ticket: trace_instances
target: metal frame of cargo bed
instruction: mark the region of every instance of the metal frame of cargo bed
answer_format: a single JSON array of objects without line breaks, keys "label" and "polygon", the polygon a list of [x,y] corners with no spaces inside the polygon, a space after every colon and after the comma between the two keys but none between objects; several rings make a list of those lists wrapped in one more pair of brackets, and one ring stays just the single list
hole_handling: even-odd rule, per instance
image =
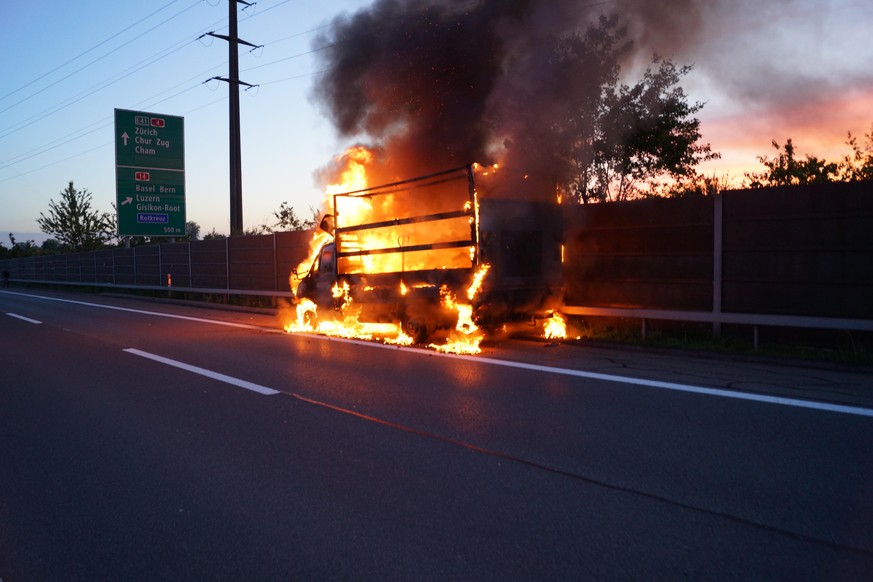
[{"label": "metal frame of cargo bed", "polygon": [[[464,166],[410,179],[359,190],[335,194],[333,202],[335,227],[334,238],[336,245],[336,257],[339,274],[343,276],[355,276],[356,274],[339,272],[340,259],[365,256],[470,247],[473,251],[470,269],[478,265],[478,207],[475,188],[473,166]],[[338,200],[344,197],[372,197],[403,192],[416,188],[424,188],[466,178],[469,198],[468,209],[397,218],[347,226],[340,226],[340,216]],[[398,244],[392,247],[358,250],[343,250],[341,234],[358,232],[388,227],[439,221],[464,217],[471,219],[470,239],[423,244],[407,245]],[[371,277],[398,274],[386,272],[368,275]],[[426,273],[434,270],[422,270]],[[458,176],[447,177],[454,174]]]}]

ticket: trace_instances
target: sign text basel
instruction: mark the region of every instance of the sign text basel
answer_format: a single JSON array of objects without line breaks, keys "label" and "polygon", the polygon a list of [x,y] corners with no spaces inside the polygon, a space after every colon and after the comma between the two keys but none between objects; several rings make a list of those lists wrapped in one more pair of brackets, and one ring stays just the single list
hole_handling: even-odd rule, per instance
[{"label": "sign text basel", "polygon": [[115,109],[116,188],[117,192],[118,232],[119,236],[184,236],[185,230],[184,121],[182,117],[135,111]]}]

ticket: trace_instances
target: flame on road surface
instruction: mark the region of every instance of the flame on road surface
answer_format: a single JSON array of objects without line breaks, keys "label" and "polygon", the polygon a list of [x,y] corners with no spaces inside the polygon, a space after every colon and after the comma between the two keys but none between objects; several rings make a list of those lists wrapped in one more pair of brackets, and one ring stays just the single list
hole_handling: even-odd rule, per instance
[{"label": "flame on road surface", "polygon": [[[413,344],[413,338],[403,332],[399,325],[391,323],[379,323],[363,322],[359,320],[359,313],[350,297],[348,284],[335,285],[332,291],[333,297],[341,301],[340,317],[326,319],[319,316],[317,305],[307,298],[299,299],[296,308],[296,320],[286,325],[284,330],[290,333],[310,332],[335,337],[369,340],[378,340],[391,345],[409,346]],[[442,306],[457,314],[457,322],[454,329],[450,332],[445,344],[428,344],[429,347],[445,353],[464,354],[481,354],[480,342],[484,339],[484,334],[473,321],[473,308],[471,303],[459,303],[448,289],[442,288]],[[490,266],[484,265],[477,272],[467,290],[467,298],[473,300]],[[331,312],[327,317],[332,317],[336,314]]]},{"label": "flame on road surface", "polygon": [[[298,301],[296,308],[296,319],[285,326],[285,331],[291,333],[317,333],[323,335],[350,339],[379,340],[391,345],[412,345],[413,339],[401,331],[397,324],[364,322],[359,321],[357,313],[351,303],[344,306],[339,316],[332,319],[327,319],[319,316],[316,304],[309,299],[303,298]],[[333,317],[335,313],[329,313],[328,317]]]},{"label": "flame on road surface", "polygon": [[559,313],[555,312],[546,322],[544,327],[543,336],[547,339],[567,339],[567,323],[564,317]]},{"label": "flame on road surface", "polygon": [[[427,346],[443,353],[464,354],[476,354],[481,353],[480,343],[484,338],[484,334],[473,321],[473,308],[472,303],[459,303],[451,292],[444,289],[442,300],[445,307],[457,313],[457,322],[455,328],[449,335],[445,344],[431,344]],[[468,300],[472,302],[481,287],[490,266],[486,264],[480,267],[475,274],[471,283],[466,292]]]}]

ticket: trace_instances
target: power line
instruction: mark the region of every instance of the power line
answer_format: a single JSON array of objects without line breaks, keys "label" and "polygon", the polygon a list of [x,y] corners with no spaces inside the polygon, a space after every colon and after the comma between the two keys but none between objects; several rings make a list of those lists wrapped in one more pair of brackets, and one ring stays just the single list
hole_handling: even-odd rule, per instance
[{"label": "power line", "polygon": [[265,67],[277,64],[283,62],[319,52],[342,43],[332,43],[311,50],[281,58],[270,62],[243,69],[243,72],[246,72]]},{"label": "power line", "polygon": [[322,70],[310,72],[274,80],[260,83],[259,86],[273,85],[278,83],[310,77],[312,77],[326,72],[330,69],[322,69]]},{"label": "power line", "polygon": [[[69,133],[54,140],[38,148],[33,149],[7,160],[0,166],[1,170],[46,153],[110,126],[113,124],[113,117],[109,116],[90,124],[83,128]],[[202,81],[157,101],[151,101],[159,96],[203,76],[218,67],[213,67],[197,74],[189,79],[160,92],[142,101],[138,104],[150,103],[147,107],[152,107],[181,95],[199,87]]]},{"label": "power line", "polygon": [[176,52],[192,41],[189,37],[168,47],[130,67],[96,84],[61,103],[50,107],[30,117],[4,129],[0,130],[0,140],[20,130],[46,118],[116,83],[121,80],[154,64]]},{"label": "power line", "polygon": [[[185,39],[141,61],[137,64],[98,83],[59,104],[47,108],[19,122],[0,130],[0,140],[57,113],[93,94],[129,76],[134,72],[154,64],[184,46],[189,40]],[[179,0],[174,0],[139,21],[125,28],[101,42],[25,85],[7,94],[4,98],[13,94],[71,63],[133,28],[138,24],[170,6]],[[69,78],[105,58],[119,49],[130,44],[132,40],[93,60],[72,72],[0,111],[5,112]],[[199,0],[142,33],[151,32],[188,11],[198,4],[200,0]],[[250,17],[254,18],[289,2],[291,0],[284,0]],[[222,19],[209,26],[213,27],[227,20]]]},{"label": "power line", "polygon": [[[51,167],[76,158],[103,148],[114,146],[114,140],[105,142],[86,150],[80,151],[75,154],[59,160],[22,172],[17,172],[16,175],[5,178],[0,178],[0,183],[2,183],[27,175],[44,170]],[[227,95],[210,102],[199,106],[185,112],[183,115],[187,115],[205,108],[227,100]],[[111,122],[97,129],[103,129],[111,125]]]},{"label": "power line", "polygon": [[6,160],[4,164],[0,166],[0,170],[4,169],[48,152],[62,146],[82,138],[112,125],[111,121],[95,127],[92,123],[90,130],[80,130],[74,133],[68,134],[52,142],[53,145],[34,149],[19,155],[10,160]]},{"label": "power line", "polygon": [[42,111],[10,127],[0,130],[0,140],[42,120],[47,118],[87,98],[143,69],[156,63],[181,49],[185,45],[170,47],[164,54],[159,54],[128,68],[115,76],[94,85],[58,104]]},{"label": "power line", "polygon": [[178,1],[179,0],[171,0],[169,3],[156,10],[144,18],[140,18],[134,23],[95,45],[85,51],[21,86],[0,97],[0,102],[48,76],[96,49],[124,33],[140,24]]},{"label": "power line", "polygon": [[[183,48],[189,42],[186,38],[158,52],[123,71],[111,76],[70,98],[5,129],[0,131],[0,140],[57,113],[129,76],[134,73],[152,65]],[[54,150],[109,126],[110,122],[103,118],[95,130],[93,124],[89,124],[86,129],[70,133],[38,148],[33,149],[6,160],[4,165],[0,166],[0,170],[6,169],[25,161]],[[29,83],[30,85],[89,53],[134,27],[134,24],[115,34],[79,55]],[[286,57],[261,65],[246,70],[274,65],[326,49],[334,45],[325,45],[306,52]],[[222,65],[218,65],[200,74],[156,94],[144,101],[150,101],[158,96],[195,79]],[[271,81],[266,84],[273,84],[312,76],[326,72],[322,70]],[[203,83],[197,83],[151,104],[152,106],[169,100],[194,89]],[[191,5],[146,31],[151,32],[194,7]],[[284,39],[297,37],[312,33],[333,25],[327,24],[294,34]],[[260,16],[291,1],[284,0],[251,16],[247,20]],[[52,163],[27,172],[37,171],[71,159],[65,158]],[[151,17],[178,1],[174,0],[145,18]],[[74,71],[79,72],[106,56],[103,56]],[[221,19],[204,29],[213,28],[227,19]],[[25,85],[7,95],[13,94],[26,87]],[[58,83],[59,81],[40,90],[41,92]],[[341,17],[333,21],[343,20],[349,17]],[[198,107],[191,111],[197,111],[203,107]],[[72,156],[76,157],[91,150]],[[214,102],[202,106],[209,106]],[[119,48],[131,43],[126,43]]]},{"label": "power line", "polygon": [[[109,56],[119,49],[137,40],[132,38],[131,40],[121,45],[112,51],[107,52],[79,68],[49,84],[37,91],[8,106],[4,109],[0,110],[0,113],[4,113],[9,110],[39,94],[55,86]],[[201,0],[197,0],[195,4],[193,4],[160,23],[145,31],[143,34],[150,32],[183,14],[194,7]],[[101,45],[132,28],[132,25],[105,41]]]}]

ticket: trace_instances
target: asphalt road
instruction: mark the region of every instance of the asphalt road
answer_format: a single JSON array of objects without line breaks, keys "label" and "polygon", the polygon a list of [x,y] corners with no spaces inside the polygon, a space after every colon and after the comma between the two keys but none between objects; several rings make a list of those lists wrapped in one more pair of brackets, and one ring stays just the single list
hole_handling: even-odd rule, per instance
[{"label": "asphalt road", "polygon": [[281,332],[278,317],[88,295],[14,289],[0,291],[0,578],[3,582],[53,580],[275,580],[304,579],[455,580],[558,579],[589,580],[694,579],[870,580],[873,569],[873,379],[867,370],[739,361],[508,341],[489,347],[482,356],[466,358]]}]

